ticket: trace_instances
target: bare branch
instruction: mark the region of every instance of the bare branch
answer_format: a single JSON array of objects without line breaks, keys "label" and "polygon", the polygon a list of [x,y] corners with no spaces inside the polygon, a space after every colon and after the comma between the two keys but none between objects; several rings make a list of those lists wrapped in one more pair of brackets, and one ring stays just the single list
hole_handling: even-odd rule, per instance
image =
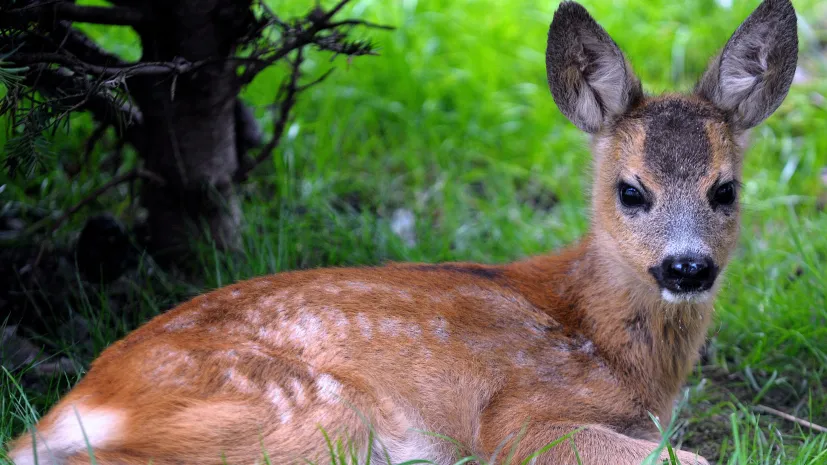
[{"label": "bare branch", "polygon": [[56,20],[66,20],[74,22],[92,23],[109,25],[136,26],[144,21],[143,13],[139,10],[127,7],[101,7],[80,5],[67,1],[58,1],[33,4],[9,10],[5,13],[12,15],[20,15],[28,18],[37,15],[47,15]]},{"label": "bare branch", "polygon": [[123,79],[135,76],[178,74],[186,73],[193,68],[193,64],[182,60],[175,62],[149,62],[139,63],[127,66],[102,66],[88,64],[70,55],[59,53],[15,53],[6,59],[10,62],[21,65],[46,64],[58,64],[78,73],[89,74],[100,77],[116,79]]},{"label": "bare branch", "polygon": [[758,405],[752,406],[755,410],[771,414],[787,420],[793,422],[797,423],[807,428],[823,433],[827,433],[827,428],[811,422],[763,405]]},{"label": "bare branch", "polygon": [[335,68],[331,68],[318,78],[312,81],[297,88],[297,92],[302,92],[314,86],[319,84],[328,78],[335,70]]},{"label": "bare branch", "polygon": [[[267,67],[287,59],[291,67],[289,76],[281,86],[273,106],[273,131],[271,137],[256,156],[240,161],[236,179],[244,180],[251,170],[268,158],[282,140],[299,94],[327,78],[332,70],[311,82],[300,84],[301,68],[308,46],[337,55],[353,56],[375,54],[374,47],[369,41],[350,39],[351,29],[361,26],[389,30],[394,28],[356,19],[332,20],[351,0],[338,0],[331,9],[323,9],[319,6],[303,17],[287,21],[282,20],[261,0],[261,14],[239,40],[239,45],[244,44],[244,51],[235,56],[214,56],[195,62],[177,59],[167,62],[129,63],[102,49],[81,32],[72,27],[72,20],[134,25],[144,20],[141,0],[111,0],[112,8],[78,6],[71,0],[36,0],[23,3],[28,6],[10,10],[26,19],[21,26],[12,24],[11,33],[0,37],[0,49],[16,51],[5,59],[18,65],[30,66],[25,84],[59,101],[58,117],[74,110],[90,110],[98,123],[115,127],[119,140],[129,142],[139,150],[144,143],[141,113],[130,104],[119,102],[119,98],[130,95],[126,83],[142,86],[168,76],[174,80],[204,68],[233,68],[241,71],[235,83],[239,89]],[[241,142],[237,148],[241,158],[249,150],[262,144],[251,138]],[[241,121],[236,123],[238,136],[255,127]],[[89,141],[89,151],[104,129],[99,129]],[[6,24],[10,18],[4,14],[0,22]],[[124,121],[133,123],[125,125],[117,124]],[[155,79],[144,80],[144,75]]]},{"label": "bare branch", "polygon": [[139,178],[146,179],[161,185],[165,184],[165,180],[158,175],[150,171],[140,168],[139,167],[114,177],[109,181],[92,192],[78,202],[57,219],[52,225],[50,229],[53,232],[64,222],[83,207],[117,185]]},{"label": "bare branch", "polygon": [[300,67],[304,60],[303,49],[299,48],[296,52],[296,57],[292,64],[292,68],[290,76],[286,82],[282,84],[276,99],[277,103],[273,105],[276,115],[274,119],[274,127],[272,137],[250,164],[244,166],[240,166],[235,175],[236,181],[244,181],[252,170],[268,158],[280,142],[292,109],[296,102],[296,95],[301,90],[298,84],[301,74]]},{"label": "bare branch", "polygon": [[108,124],[114,127],[117,135],[126,139],[136,147],[140,147],[143,142],[143,117],[140,111],[128,102],[120,103],[114,97],[95,88],[94,83],[85,78],[71,75],[61,70],[41,69],[33,69],[26,77],[25,83],[51,99],[56,99],[77,109],[89,111],[97,121]]},{"label": "bare branch", "polygon": [[277,23],[282,30],[282,37],[264,51],[257,50],[251,57],[244,59],[247,65],[240,78],[240,83],[244,85],[252,81],[255,76],[264,69],[279,61],[289,54],[308,45],[314,45],[320,49],[349,56],[368,55],[374,54],[372,43],[361,41],[348,41],[346,34],[335,30],[339,27],[362,26],[387,30],[394,30],[392,26],[381,25],[361,20],[353,19],[331,22],[331,18],[343,8],[350,0],[341,0],[332,9],[326,12],[318,7],[309,13],[306,17],[288,24],[280,20],[266,8],[264,10],[270,17],[266,24]]},{"label": "bare branch", "polygon": [[267,14],[269,19],[267,24],[276,24],[284,28],[288,27],[287,23],[281,20],[269,6],[265,1],[259,1],[258,6],[264,10]]},{"label": "bare branch", "polygon": [[81,60],[92,65],[97,65],[111,67],[122,67],[129,66],[129,63],[123,60],[119,57],[105,50],[81,31],[72,27],[70,22],[62,21],[55,24],[54,33],[55,37],[63,37],[64,49]]},{"label": "bare branch", "polygon": [[349,0],[340,0],[340,2],[331,9],[323,18],[324,22],[327,22],[337,13],[348,3],[351,1]]},{"label": "bare branch", "polygon": [[392,30],[396,29],[392,26],[369,22],[367,21],[350,19],[331,23],[327,26],[330,28],[335,28],[343,26],[362,26],[370,28],[380,29],[387,30]]},{"label": "bare branch", "polygon": [[72,216],[88,204],[92,202],[111,189],[121,184],[141,179],[156,183],[162,186],[166,184],[166,180],[160,176],[153,172],[142,168],[135,168],[131,170],[114,177],[107,182],[90,193],[54,220],[47,216],[41,219],[33,224],[23,232],[12,239],[8,241],[0,241],[0,243],[15,242],[17,238],[26,239],[31,237],[49,225],[49,232],[52,233],[55,231]]},{"label": "bare branch", "polygon": [[[51,27],[62,43],[56,44],[48,36],[39,38],[50,42],[55,52],[38,52],[19,51],[6,59],[21,65],[44,64],[57,64],[78,73],[111,79],[124,79],[136,76],[182,75],[216,63],[228,62],[246,66],[238,81],[241,86],[249,83],[259,72],[284,58],[291,53],[307,45],[316,45],[319,49],[350,56],[374,54],[372,45],[367,42],[347,41],[347,35],[334,30],[340,26],[361,26],[389,30],[393,27],[352,19],[334,22],[328,20],[350,0],[342,0],[329,12],[315,12],[293,24],[284,23],[267,9],[268,15],[272,15],[266,24],[275,24],[285,30],[284,38],[263,51],[257,45],[252,57],[215,58],[193,63],[180,59],[169,62],[149,62],[132,64],[126,63],[98,47],[82,33],[73,29],[66,21],[58,21]],[[44,9],[47,5],[56,9],[75,5],[64,2],[53,4],[42,4],[14,10]],[[61,52],[65,42],[65,50],[71,53]]]}]

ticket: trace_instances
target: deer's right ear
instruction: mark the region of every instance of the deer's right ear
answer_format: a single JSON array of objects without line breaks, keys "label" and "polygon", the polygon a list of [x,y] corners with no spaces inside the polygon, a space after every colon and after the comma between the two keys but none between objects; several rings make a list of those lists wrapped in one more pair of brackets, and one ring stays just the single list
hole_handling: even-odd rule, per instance
[{"label": "deer's right ear", "polygon": [[605,30],[594,20],[583,6],[571,1],[563,1],[556,11],[549,30],[546,57],[548,83],[555,102],[562,113],[580,129],[589,133],[596,133],[615,117],[624,113],[643,96],[641,85],[619,48]]},{"label": "deer's right ear", "polygon": [[793,80],[797,64],[798,52],[797,19],[791,0],[764,0],[731,36],[720,55],[713,60],[696,87],[695,92],[729,114],[734,130],[744,131],[757,125],[770,116],[780,105],[785,98]]}]

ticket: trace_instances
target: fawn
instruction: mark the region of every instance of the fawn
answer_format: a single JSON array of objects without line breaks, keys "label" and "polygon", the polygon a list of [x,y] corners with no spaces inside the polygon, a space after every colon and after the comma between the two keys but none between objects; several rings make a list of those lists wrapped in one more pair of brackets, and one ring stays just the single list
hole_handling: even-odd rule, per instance
[{"label": "fawn", "polygon": [[[80,382],[29,431],[10,445],[10,456],[16,464],[90,464],[90,451],[98,464],[219,464],[286,463],[324,460],[328,451],[320,431],[347,437],[358,457],[376,464],[421,459],[449,465],[459,452],[445,435],[485,460],[495,454],[521,461],[557,438],[578,429],[570,439],[536,456],[533,463],[572,464],[579,458],[585,464],[637,464],[656,449],[661,436],[649,413],[667,425],[676,395],[696,360],[712,316],[712,302],[739,235],[739,187],[745,134],[776,111],[789,90],[797,61],[798,45],[795,10],[789,0],[764,0],[734,33],[690,93],[648,97],[617,45],[580,4],[564,1],[555,12],[548,34],[546,62],[550,91],[562,114],[591,137],[594,161],[590,233],[555,255],[532,257],[504,265],[393,263],[377,267],[320,269],[289,272],[244,281],[201,295],[154,319],[103,351]],[[689,451],[677,451],[681,463],[708,463]]]}]

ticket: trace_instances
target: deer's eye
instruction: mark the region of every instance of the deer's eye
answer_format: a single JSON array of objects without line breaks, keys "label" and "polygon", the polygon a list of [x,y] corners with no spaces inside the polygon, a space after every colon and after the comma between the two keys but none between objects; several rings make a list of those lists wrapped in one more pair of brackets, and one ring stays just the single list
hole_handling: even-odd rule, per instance
[{"label": "deer's eye", "polygon": [[724,206],[732,205],[736,199],[736,195],[735,182],[731,181],[720,185],[715,188],[711,196],[711,202],[713,206],[723,205]]},{"label": "deer's eye", "polygon": [[636,188],[626,183],[621,182],[619,185],[618,190],[620,200],[623,205],[630,208],[637,208],[645,206],[646,201],[642,193]]}]

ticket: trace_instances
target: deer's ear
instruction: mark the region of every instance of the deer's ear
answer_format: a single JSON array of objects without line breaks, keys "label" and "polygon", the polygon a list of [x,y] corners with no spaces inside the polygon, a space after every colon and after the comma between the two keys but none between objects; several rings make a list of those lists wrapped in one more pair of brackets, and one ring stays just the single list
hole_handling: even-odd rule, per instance
[{"label": "deer's ear", "polygon": [[764,0],[735,31],[720,54],[713,60],[695,88],[696,93],[730,115],[732,127],[737,131],[744,131],[761,123],[778,108],[788,93],[796,69],[798,52],[798,42],[795,9],[789,0]]},{"label": "deer's ear", "polygon": [[558,7],[549,29],[546,56],[548,83],[555,102],[562,113],[580,129],[589,133],[596,133],[615,117],[624,113],[643,96],[641,85],[618,46],[608,34],[590,15],[584,7],[575,2],[565,1]]}]

